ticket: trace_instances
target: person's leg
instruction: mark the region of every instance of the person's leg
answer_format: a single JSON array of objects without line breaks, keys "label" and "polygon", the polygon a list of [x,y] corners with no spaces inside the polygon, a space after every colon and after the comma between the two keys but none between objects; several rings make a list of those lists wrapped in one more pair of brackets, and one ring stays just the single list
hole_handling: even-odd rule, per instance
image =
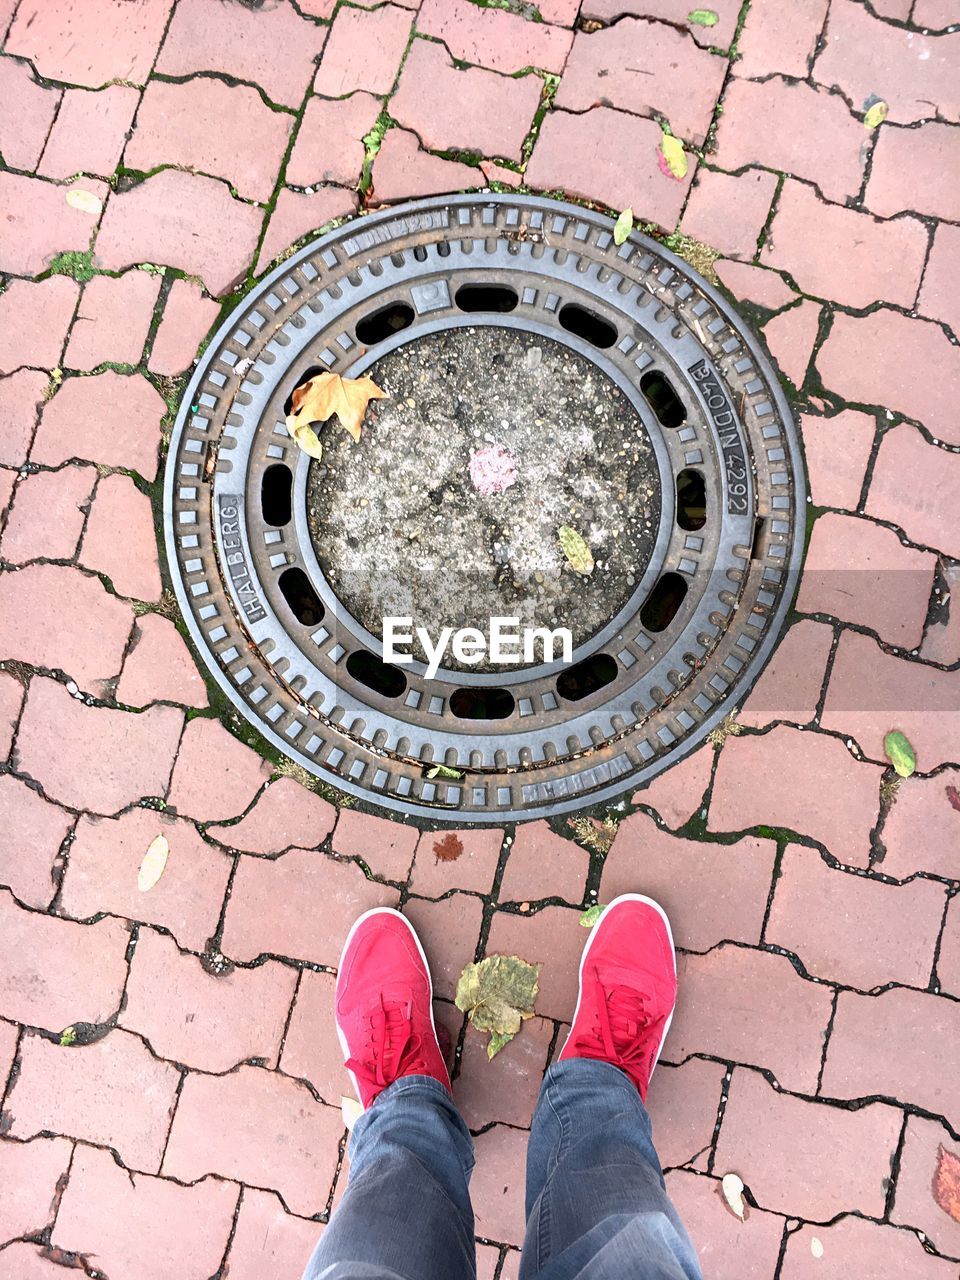
[{"label": "person's leg", "polygon": [[306,1269],[304,1280],[474,1280],[476,1270],[473,1216],[468,1188],[474,1158],[471,1138],[451,1099],[449,1078],[436,1037],[432,1013],[432,986],[424,955],[412,926],[397,912],[382,908],[364,915],[350,932],[339,966],[336,1000],[337,1028],[347,1065],[365,1109],[355,1124],[350,1141],[350,1182]]},{"label": "person's leg", "polygon": [[666,1193],[643,1100],[672,1016],[676,991],[675,960],[668,922],[660,907],[638,895],[626,895],[608,906],[588,941],[581,964],[579,998],[570,1035],[543,1082],[528,1147],[526,1207],[527,1229],[520,1272],[521,1280],[624,1280],[702,1280],[696,1253]]}]

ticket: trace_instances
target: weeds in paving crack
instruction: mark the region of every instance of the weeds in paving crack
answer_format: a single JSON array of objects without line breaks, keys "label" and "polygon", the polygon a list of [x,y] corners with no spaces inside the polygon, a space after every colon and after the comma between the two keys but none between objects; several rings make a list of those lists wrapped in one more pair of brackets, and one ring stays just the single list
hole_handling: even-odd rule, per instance
[{"label": "weeds in paving crack", "polygon": [[724,717],[720,724],[711,730],[707,736],[707,741],[717,747],[721,747],[728,736],[740,736],[744,730],[744,726],[738,723],[736,719],[739,708],[735,708]]},{"label": "weeds in paving crack", "polygon": [[619,821],[609,816],[598,822],[583,815],[578,815],[567,820],[567,825],[573,832],[579,842],[587,848],[599,854],[606,854],[612,846],[619,827]]},{"label": "weeds in paving crack", "polygon": [[96,273],[93,263],[93,250],[87,250],[83,251],[71,250],[59,253],[52,260],[49,267],[49,274],[55,274],[64,275],[82,283],[89,281]]}]

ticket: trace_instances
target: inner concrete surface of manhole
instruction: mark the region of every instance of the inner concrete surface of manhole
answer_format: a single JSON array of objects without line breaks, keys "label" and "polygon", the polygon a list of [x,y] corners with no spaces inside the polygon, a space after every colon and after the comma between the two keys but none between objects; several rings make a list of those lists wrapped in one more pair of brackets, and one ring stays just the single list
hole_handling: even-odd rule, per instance
[{"label": "inner concrete surface of manhole", "polygon": [[[588,806],[636,787],[686,754],[742,699],[772,651],[792,599],[802,550],[805,490],[794,422],[762,348],[726,302],[687,264],[639,233],[616,246],[611,219],[593,211],[534,197],[477,195],[437,198],[389,209],[338,228],[288,259],[246,296],[217,332],[196,368],[175,425],[164,488],[167,550],[181,607],[204,660],[235,705],[274,746],[341,790],[403,814],[462,823],[531,818]],[[285,423],[294,389],[320,371],[373,378],[391,397],[369,405],[358,444],[333,421],[319,429],[325,456],[314,462],[290,439]],[[570,653],[543,646],[508,664],[462,659],[448,647],[431,666],[425,640],[384,655],[384,619],[405,618],[435,646],[444,627],[490,633],[494,617],[515,618],[518,638],[526,628],[570,632]],[[586,540],[595,566],[578,574],[561,550],[558,530],[566,525]]]}]

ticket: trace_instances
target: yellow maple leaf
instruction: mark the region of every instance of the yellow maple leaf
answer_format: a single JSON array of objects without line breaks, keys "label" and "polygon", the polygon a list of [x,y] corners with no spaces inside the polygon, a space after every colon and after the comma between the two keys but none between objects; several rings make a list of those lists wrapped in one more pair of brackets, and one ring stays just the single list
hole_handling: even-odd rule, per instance
[{"label": "yellow maple leaf", "polygon": [[688,160],[683,148],[682,142],[674,136],[664,131],[661,137],[660,152],[663,162],[661,169],[665,166],[670,175],[677,180],[682,180],[688,171]]},{"label": "yellow maple leaf", "polygon": [[357,379],[345,378],[327,371],[310,379],[295,389],[292,398],[292,413],[287,420],[288,430],[297,440],[297,432],[303,427],[315,422],[324,422],[335,415],[354,440],[360,441],[361,425],[368,403],[373,399],[390,398],[367,376]]}]

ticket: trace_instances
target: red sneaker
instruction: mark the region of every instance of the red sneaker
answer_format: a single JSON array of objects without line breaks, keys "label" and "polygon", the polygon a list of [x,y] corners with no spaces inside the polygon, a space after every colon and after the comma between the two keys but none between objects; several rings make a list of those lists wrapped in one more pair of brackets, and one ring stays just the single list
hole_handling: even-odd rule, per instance
[{"label": "red sneaker", "polygon": [[581,958],[579,995],[571,1029],[558,1059],[587,1058],[609,1062],[624,1071],[634,1081],[643,1101],[671,1021],[676,999],[676,960],[671,930],[666,914],[657,902],[638,894],[624,894],[606,907],[586,944]]},{"label": "red sneaker", "polygon": [[335,1000],[336,1027],[347,1068],[365,1110],[387,1086],[403,1076],[429,1075],[451,1090],[449,1075],[439,1046],[433,1017],[431,976],[423,949],[412,925],[398,911],[388,908],[376,908],[361,915],[349,932],[340,959]]}]

